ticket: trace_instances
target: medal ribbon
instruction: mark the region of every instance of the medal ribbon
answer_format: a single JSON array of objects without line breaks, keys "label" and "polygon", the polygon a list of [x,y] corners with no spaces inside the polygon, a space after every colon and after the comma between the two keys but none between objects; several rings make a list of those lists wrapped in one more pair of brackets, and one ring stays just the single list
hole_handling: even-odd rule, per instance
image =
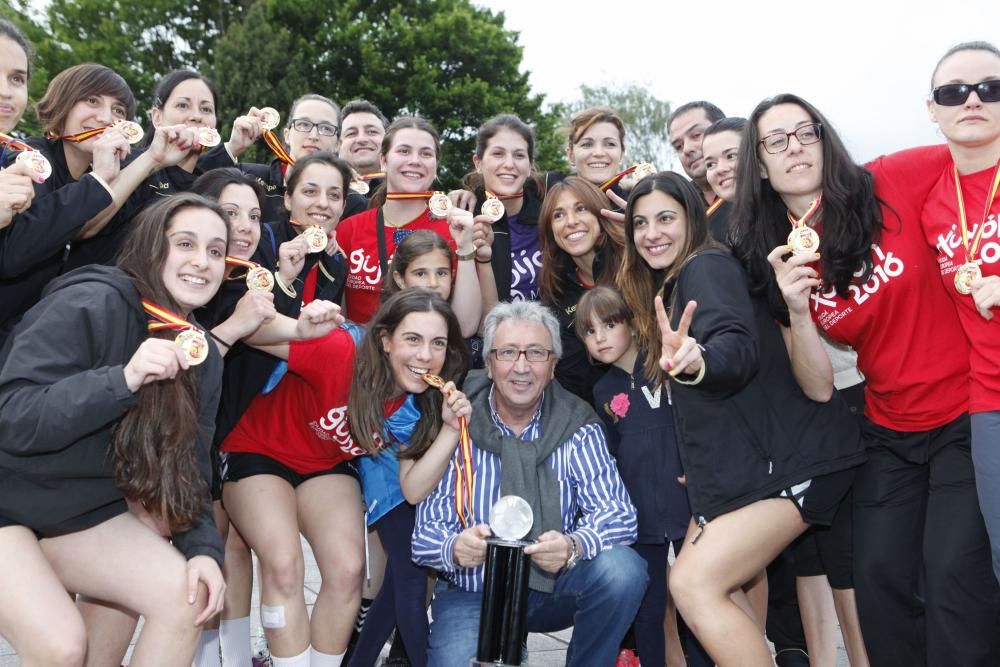
[{"label": "medal ribbon", "polygon": [[62,137],[62,140],[76,143],[77,142],[81,142],[101,134],[107,130],[110,126],[107,127],[90,130],[76,134]]},{"label": "medal ribbon", "polygon": [[225,264],[233,266],[241,266],[250,269],[256,268],[259,264],[255,262],[238,258],[231,256],[225,256]]},{"label": "medal ribbon", "polygon": [[606,191],[628,175],[635,171],[638,165],[634,165],[618,174],[599,186],[599,190]]},{"label": "medal ribbon", "polygon": [[706,212],[706,217],[710,218],[722,205],[725,201],[720,198],[716,198],[716,199],[709,207]]},{"label": "medal ribbon", "polygon": [[987,218],[991,209],[1000,185],[1000,163],[998,163],[995,173],[991,190],[985,206],[983,217],[971,246],[968,239],[967,218],[961,184],[956,165],[953,170],[956,188],[959,216],[959,221],[961,228],[963,245],[966,257],[965,263],[974,263],[979,247]]},{"label": "medal ribbon", "polygon": [[0,133],[0,146],[4,150],[10,149],[16,151],[32,151],[36,150],[24,142],[6,134]]},{"label": "medal ribbon", "polygon": [[467,528],[472,523],[472,511],[474,483],[474,475],[472,463],[471,442],[468,426],[468,420],[464,417],[459,417],[460,433],[459,437],[460,459],[459,463],[456,467],[455,478],[455,497],[456,511],[463,528]]},{"label": "medal ribbon", "polygon": [[285,149],[275,134],[270,130],[264,130],[262,136],[265,143],[275,155],[282,164],[289,165],[295,165],[295,160]]},{"label": "medal ribbon", "polygon": [[487,190],[485,192],[487,198],[495,198],[501,201],[511,200],[515,199],[522,198],[524,194],[523,191],[508,195],[497,195]]},{"label": "medal ribbon", "polygon": [[359,180],[368,181],[378,178],[382,178],[385,176],[385,172],[378,172],[360,176],[362,177]]},{"label": "medal ribbon", "polygon": [[184,330],[190,329],[201,332],[192,324],[178,315],[144,298],[141,300],[144,311],[151,317],[147,324],[147,328],[149,332],[153,332],[165,329]]},{"label": "medal ribbon", "polygon": [[789,222],[792,224],[793,228],[803,227],[816,213],[821,205],[822,195],[821,193],[816,199],[812,201],[809,207],[800,219],[796,219],[790,211],[787,214]]},{"label": "medal ribbon", "polygon": [[385,198],[388,200],[424,200],[428,199],[436,193],[428,190],[428,192],[407,193],[397,192],[388,193]]}]

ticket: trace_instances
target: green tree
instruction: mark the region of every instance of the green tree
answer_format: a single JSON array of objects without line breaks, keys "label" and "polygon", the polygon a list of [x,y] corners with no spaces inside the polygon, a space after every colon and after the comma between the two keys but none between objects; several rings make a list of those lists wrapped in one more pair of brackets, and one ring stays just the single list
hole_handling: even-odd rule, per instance
[{"label": "green tree", "polygon": [[569,112],[574,113],[593,106],[608,106],[622,118],[626,128],[626,164],[632,164],[642,161],[649,162],[662,169],[670,162],[671,149],[666,136],[665,125],[671,111],[670,103],[657,98],[644,87],[635,82],[616,86],[589,86],[585,84],[580,86],[581,100],[569,106]]},{"label": "green tree", "polygon": [[304,0],[294,3],[258,0],[238,25],[234,25],[218,40],[209,70],[215,79],[224,83],[226,118],[264,101],[284,111],[296,96],[310,90],[343,102],[360,96],[373,102],[388,116],[417,113],[431,121],[442,134],[443,146],[440,174],[444,187],[453,187],[470,168],[476,128],[488,118],[500,112],[514,112],[530,123],[551,122],[542,110],[542,96],[531,94],[527,73],[519,72],[522,53],[515,33],[504,28],[504,16],[475,6],[466,0],[416,0],[403,4],[381,0],[348,0],[332,5],[321,0]]},{"label": "green tree", "polygon": [[[468,0],[344,0],[333,4],[324,0],[211,0],[193,3],[176,0],[51,0],[42,10],[31,12],[31,0],[12,0],[13,18],[35,43],[38,54],[31,90],[33,100],[40,98],[53,74],[78,62],[98,62],[117,70],[130,84],[140,104],[140,119],[150,104],[155,83],[165,72],[185,66],[201,70],[215,80],[220,90],[219,129],[226,135],[233,119],[251,106],[269,105],[286,114],[291,102],[301,94],[314,91],[342,102],[361,97],[376,103],[390,117],[402,113],[423,115],[439,129],[444,139],[440,173],[443,187],[453,187],[470,168],[476,128],[497,113],[515,113],[539,129],[538,164],[541,169],[565,168],[561,141],[554,132],[564,113],[559,105],[545,112],[541,95],[531,94],[527,73],[520,71],[522,55],[517,33],[504,28],[504,14],[477,7]],[[36,131],[28,117],[22,129]]]}]

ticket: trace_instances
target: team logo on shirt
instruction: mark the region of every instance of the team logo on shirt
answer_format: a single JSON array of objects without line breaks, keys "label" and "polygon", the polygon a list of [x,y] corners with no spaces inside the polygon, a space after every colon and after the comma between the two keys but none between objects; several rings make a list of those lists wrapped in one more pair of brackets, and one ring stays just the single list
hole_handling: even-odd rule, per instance
[{"label": "team logo on shirt", "polygon": [[[828,330],[843,318],[853,312],[853,307],[862,305],[885,285],[902,274],[905,268],[904,262],[890,252],[884,253],[878,244],[872,244],[875,263],[871,278],[863,283],[855,281],[848,286],[849,298],[839,300],[835,289],[831,287],[825,291],[814,290],[811,296],[814,311],[823,313],[818,316],[818,321],[823,330]],[[853,274],[857,280],[862,277],[863,271],[859,269]]]},{"label": "team logo on shirt", "polygon": [[351,251],[349,258],[350,266],[347,282],[348,288],[370,291],[375,291],[380,288],[382,281],[381,267],[377,258],[369,257],[362,248]]},{"label": "team logo on shirt", "polygon": [[310,427],[319,439],[336,443],[341,451],[351,456],[359,456],[365,454],[364,450],[355,445],[349,431],[349,424],[346,418],[347,406],[339,406],[331,409],[317,421],[310,422]]},{"label": "team logo on shirt", "polygon": [[[958,223],[953,223],[947,234],[938,234],[936,248],[939,252],[939,261],[941,272],[944,276],[955,272],[965,261],[965,256],[960,228]],[[999,225],[996,215],[990,215],[984,223],[982,237],[976,257],[976,264],[992,264],[1000,261],[1000,234],[998,230]],[[975,238],[979,231],[979,225],[976,225],[967,232],[970,239]]]}]

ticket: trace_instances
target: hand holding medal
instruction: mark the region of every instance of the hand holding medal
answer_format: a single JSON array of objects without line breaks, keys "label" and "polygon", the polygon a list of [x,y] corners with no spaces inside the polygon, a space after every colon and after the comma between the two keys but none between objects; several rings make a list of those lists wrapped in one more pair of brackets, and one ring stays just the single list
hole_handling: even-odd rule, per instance
[{"label": "hand holding medal", "polygon": [[789,248],[785,244],[772,249],[767,258],[775,273],[777,283],[790,314],[809,316],[809,302],[812,291],[820,286],[821,282],[818,271],[809,265],[819,259],[819,254],[789,254]]},{"label": "hand holding medal", "polygon": [[127,364],[123,368],[126,384],[133,393],[138,391],[142,386],[158,381],[174,379],[179,371],[187,369],[188,365],[183,353],[172,340],[157,338],[148,338],[140,345]]},{"label": "hand holding medal", "polygon": [[198,128],[189,127],[184,125],[158,126],[146,152],[159,166],[172,166],[178,164],[190,155],[191,150],[200,148],[200,142],[198,134]]},{"label": "hand holding medal", "polygon": [[179,349],[187,366],[193,366],[201,364],[208,358],[209,352],[208,340],[204,332],[183,318],[167,309],[160,306],[143,297],[142,302],[143,309],[151,317],[146,326],[149,332],[154,332],[169,329],[180,331],[173,340],[174,345]]},{"label": "hand holding medal", "polygon": [[261,112],[257,107],[251,107],[247,114],[238,117],[234,120],[229,140],[226,145],[230,153],[237,158],[253,145],[262,134],[264,129],[262,125]]},{"label": "hand holding medal", "polygon": [[463,393],[457,390],[453,382],[445,383],[442,377],[426,372],[421,378],[430,386],[440,389],[446,397],[442,409],[442,418],[445,423],[459,431],[459,446],[460,452],[455,471],[455,508],[464,529],[472,526],[472,501],[474,486],[474,472],[472,463],[471,442],[468,427],[468,419],[471,414],[471,404]]}]

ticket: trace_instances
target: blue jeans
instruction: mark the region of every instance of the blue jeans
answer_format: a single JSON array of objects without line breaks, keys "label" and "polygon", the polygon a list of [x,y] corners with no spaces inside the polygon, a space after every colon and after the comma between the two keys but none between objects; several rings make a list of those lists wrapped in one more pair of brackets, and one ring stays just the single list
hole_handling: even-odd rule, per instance
[{"label": "blue jeans", "polygon": [[[616,546],[601,553],[591,561],[582,561],[574,568],[558,575],[553,593],[529,592],[527,622],[528,632],[553,632],[573,626],[574,630],[567,654],[567,665],[614,665],[621,641],[632,622],[645,592],[648,579],[645,562],[632,548]],[[467,667],[476,654],[482,594],[465,591],[444,581],[439,581],[435,589],[428,647],[428,663],[430,667]]]},{"label": "blue jeans", "polygon": [[972,442],[972,457],[975,470],[976,484],[980,507],[991,542],[993,571],[996,577],[1000,582],[1000,411],[971,414]]}]

